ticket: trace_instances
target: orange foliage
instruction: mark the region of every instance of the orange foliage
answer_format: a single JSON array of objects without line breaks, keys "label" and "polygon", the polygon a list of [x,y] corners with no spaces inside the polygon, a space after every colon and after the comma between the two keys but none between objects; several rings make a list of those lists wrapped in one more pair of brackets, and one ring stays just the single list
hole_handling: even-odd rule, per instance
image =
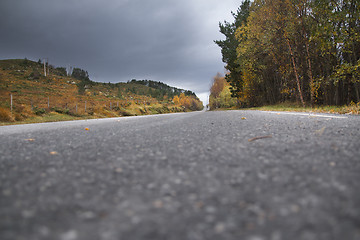
[{"label": "orange foliage", "polygon": [[2,108],[0,106],[0,121],[8,122],[13,121],[14,121],[14,118],[13,118],[11,113],[8,109]]},{"label": "orange foliage", "polygon": [[201,110],[203,107],[202,103],[197,97],[191,96],[187,96],[183,93],[181,93],[180,96],[175,96],[173,99],[174,104],[179,105],[185,108],[185,109],[194,110]]},{"label": "orange foliage", "polygon": [[174,96],[173,100],[174,104],[178,105],[180,102],[180,100],[178,96],[176,96],[178,95]]},{"label": "orange foliage", "polygon": [[213,83],[210,90],[210,94],[214,96],[212,97],[218,97],[221,92],[226,84],[226,82],[225,78],[220,75],[220,73],[217,73],[213,80]]}]

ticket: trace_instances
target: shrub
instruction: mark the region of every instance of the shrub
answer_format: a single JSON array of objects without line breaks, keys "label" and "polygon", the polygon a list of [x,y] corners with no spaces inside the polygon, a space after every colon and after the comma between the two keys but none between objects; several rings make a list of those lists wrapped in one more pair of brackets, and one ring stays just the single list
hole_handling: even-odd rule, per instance
[{"label": "shrub", "polygon": [[55,73],[56,75],[61,76],[67,76],[67,71],[65,67],[58,67],[54,70],[56,70]]},{"label": "shrub", "polygon": [[70,116],[77,117],[81,117],[82,115],[78,112],[77,112],[74,110],[66,109],[65,108],[63,113],[69,115]]},{"label": "shrub", "polygon": [[43,108],[34,107],[33,110],[33,111],[35,114],[40,116],[41,115],[45,114],[46,112],[47,111]]},{"label": "shrub", "polygon": [[31,66],[32,62],[26,58],[22,60],[19,64],[20,66],[25,67]]},{"label": "shrub", "polygon": [[15,113],[13,115],[15,116],[15,120],[17,121],[21,121],[24,120],[29,117],[33,115],[33,110],[32,112],[31,107],[23,104],[19,105],[15,105],[15,109],[14,107]]},{"label": "shrub", "polygon": [[51,110],[61,114],[70,114],[70,110],[67,108],[62,108],[55,107],[51,108]]},{"label": "shrub", "polygon": [[29,80],[32,80],[39,79],[41,75],[35,68],[30,74],[28,77]]},{"label": "shrub", "polygon": [[122,109],[121,111],[120,109],[120,114],[123,116],[133,116],[135,115],[129,112],[124,109]]},{"label": "shrub", "polygon": [[63,108],[63,113],[66,114],[70,115],[70,109],[66,108],[64,110]]},{"label": "shrub", "polygon": [[25,118],[22,114],[18,113],[13,114],[15,115],[15,120],[17,121],[21,121],[25,119]]},{"label": "shrub", "polygon": [[115,111],[120,111],[120,107],[114,106],[116,107],[112,107],[112,110]]},{"label": "shrub", "polygon": [[10,111],[7,109],[0,107],[0,121],[5,122],[10,122],[14,121],[14,119]]}]

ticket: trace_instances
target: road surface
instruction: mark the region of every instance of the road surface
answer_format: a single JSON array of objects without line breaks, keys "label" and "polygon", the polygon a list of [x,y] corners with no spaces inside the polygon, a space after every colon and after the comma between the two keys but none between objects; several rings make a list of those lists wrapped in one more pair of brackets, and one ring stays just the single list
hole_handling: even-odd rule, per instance
[{"label": "road surface", "polygon": [[170,240],[233,240],[319,240],[360,240],[360,116],[355,116],[297,113],[285,113],[250,111],[220,111],[162,115],[0,127],[0,240],[40,240],[44,239],[67,240],[139,240],[143,239]]}]

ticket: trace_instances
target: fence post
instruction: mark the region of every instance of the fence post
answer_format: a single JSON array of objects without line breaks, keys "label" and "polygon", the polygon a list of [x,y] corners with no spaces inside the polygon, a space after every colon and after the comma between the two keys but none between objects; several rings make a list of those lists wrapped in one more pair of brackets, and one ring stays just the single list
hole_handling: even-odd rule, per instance
[{"label": "fence post", "polygon": [[48,110],[50,108],[50,104],[49,97],[48,98]]},{"label": "fence post", "polygon": [[110,102],[110,110],[112,110],[112,102]]},{"label": "fence post", "polygon": [[85,101],[85,113],[87,110],[87,101]]},{"label": "fence post", "polygon": [[76,103],[76,114],[78,111],[78,103]]},{"label": "fence post", "polygon": [[44,76],[46,77],[47,76],[46,71],[46,62],[44,58]]},{"label": "fence post", "polygon": [[13,96],[14,95],[10,94],[10,99],[11,97],[10,101],[11,99],[11,113],[13,110]]}]

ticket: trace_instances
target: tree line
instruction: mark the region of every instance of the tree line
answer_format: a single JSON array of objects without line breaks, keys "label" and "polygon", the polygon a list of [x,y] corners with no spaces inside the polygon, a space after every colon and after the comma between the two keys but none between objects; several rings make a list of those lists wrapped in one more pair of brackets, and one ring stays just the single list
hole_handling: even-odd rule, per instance
[{"label": "tree line", "polygon": [[245,0],[234,14],[234,22],[219,23],[220,32],[225,36],[224,40],[214,41],[221,49],[224,62],[228,71],[225,78],[230,84],[231,95],[236,98],[241,106],[257,106],[288,101],[301,103],[303,105],[342,105],[360,101],[360,2],[355,0]]},{"label": "tree line", "polygon": [[130,81],[128,81],[128,83],[132,83],[144,85],[150,88],[150,90],[155,89],[149,92],[149,95],[155,98],[163,98],[164,96],[168,96],[169,98],[173,98],[176,96],[181,96],[179,95],[184,92],[185,96],[191,96],[196,98],[196,94],[194,92],[187,90],[181,89],[174,87],[172,87],[166,84],[159,81],[147,80],[139,80],[133,79]]}]

